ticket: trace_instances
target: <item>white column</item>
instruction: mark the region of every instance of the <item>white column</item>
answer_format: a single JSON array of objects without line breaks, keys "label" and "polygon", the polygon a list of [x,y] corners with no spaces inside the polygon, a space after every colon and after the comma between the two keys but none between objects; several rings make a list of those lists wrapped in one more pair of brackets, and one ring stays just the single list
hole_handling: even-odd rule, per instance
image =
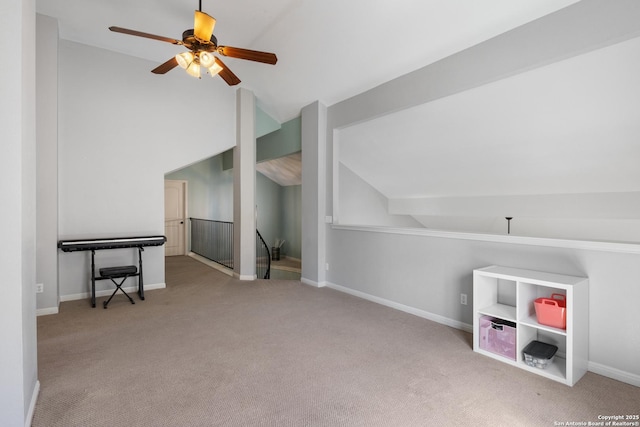
[{"label": "white column", "polygon": [[256,149],[255,126],[255,99],[253,93],[247,89],[239,88],[236,95],[236,121],[237,125],[236,142],[233,152],[234,196],[234,276],[242,280],[256,280],[256,216],[255,212],[256,202]]},{"label": "white column", "polygon": [[326,145],[327,113],[326,106],[316,102],[302,108],[302,246],[301,250],[303,259],[301,281],[309,285],[321,287],[326,285],[326,264],[327,260],[326,253],[326,188],[327,184]]}]

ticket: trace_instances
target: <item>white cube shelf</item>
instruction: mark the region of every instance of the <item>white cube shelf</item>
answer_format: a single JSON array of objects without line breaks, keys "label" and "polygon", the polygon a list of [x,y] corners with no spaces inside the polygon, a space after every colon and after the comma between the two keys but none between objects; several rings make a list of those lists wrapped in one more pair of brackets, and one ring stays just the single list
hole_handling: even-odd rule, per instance
[{"label": "white cube shelf", "polygon": [[[491,266],[473,271],[473,324],[474,336],[473,347],[476,352],[565,384],[572,386],[587,372],[588,359],[588,278],[571,276],[499,266]],[[481,316],[488,316],[516,323],[516,360],[514,361],[480,348],[479,333],[479,324]],[[533,301],[540,297],[550,297],[553,292],[565,295],[566,301],[566,330],[538,324]],[[552,363],[544,369],[529,366],[525,363],[522,351],[530,342],[536,340],[555,345],[559,348]]]}]

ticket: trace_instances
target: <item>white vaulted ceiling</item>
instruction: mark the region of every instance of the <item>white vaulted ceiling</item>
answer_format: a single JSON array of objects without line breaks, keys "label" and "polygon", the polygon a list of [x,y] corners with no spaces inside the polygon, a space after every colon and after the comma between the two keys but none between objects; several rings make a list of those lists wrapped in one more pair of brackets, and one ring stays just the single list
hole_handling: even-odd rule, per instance
[{"label": "white vaulted ceiling", "polygon": [[626,41],[408,109],[339,130],[340,162],[388,198],[451,197],[633,192],[640,191],[640,145],[637,137],[640,133],[640,37]]},{"label": "white vaulted ceiling", "polygon": [[[253,91],[261,107],[281,123],[299,115],[301,107],[318,100],[326,105],[333,104],[569,5],[578,0],[350,0],[325,0],[321,1],[297,0],[202,0],[202,10],[217,18],[215,33],[219,44],[277,53],[279,62],[274,66],[229,58],[225,63],[242,81],[241,85]],[[153,40],[113,33],[108,30],[108,26],[118,26],[180,40],[183,31],[193,27],[193,11],[198,8],[197,0],[37,0],[37,12],[58,19],[61,38],[146,59],[159,64],[182,51],[181,47]],[[202,79],[202,85],[225,85],[221,79]]]}]

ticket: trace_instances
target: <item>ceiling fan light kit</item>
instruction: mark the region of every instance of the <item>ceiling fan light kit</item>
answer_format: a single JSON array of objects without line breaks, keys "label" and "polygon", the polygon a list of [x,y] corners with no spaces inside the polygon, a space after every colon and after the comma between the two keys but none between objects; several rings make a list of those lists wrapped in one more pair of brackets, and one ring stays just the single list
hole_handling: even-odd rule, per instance
[{"label": "ceiling fan light kit", "polygon": [[184,53],[177,54],[175,57],[177,61],[179,66],[184,69],[187,69],[194,59],[194,56],[192,52],[182,52]]},{"label": "ceiling fan light kit", "polygon": [[208,73],[213,77],[219,74],[223,69],[223,67],[218,64],[217,61],[212,65],[212,66],[208,68]]},{"label": "ceiling fan light kit", "polygon": [[200,65],[206,68],[209,68],[215,64],[215,56],[212,54],[208,52],[204,51],[205,52],[200,52],[199,57],[199,59]]},{"label": "ceiling fan light kit", "polygon": [[186,72],[190,75],[197,78],[200,78],[200,66],[194,61],[192,61],[186,69]]},{"label": "ceiling fan light kit", "polygon": [[205,68],[212,77],[218,75],[229,85],[238,85],[241,81],[214,53],[224,56],[275,65],[277,61],[276,54],[226,46],[219,46],[213,32],[216,22],[215,18],[201,11],[201,1],[200,10],[196,10],[194,16],[194,28],[183,31],[182,40],[178,40],[114,26],[108,28],[114,32],[157,40],[183,46],[190,50],[179,54],[152,70],[153,74],[164,74],[177,66],[183,68],[189,75],[200,78],[201,74],[201,67]]},{"label": "ceiling fan light kit", "polygon": [[209,74],[213,77],[220,73],[223,68],[218,64],[214,55],[208,52],[198,52],[195,56],[191,51],[176,54],[175,59],[180,67],[186,70],[189,75],[200,78],[201,72],[201,67],[205,68]]}]

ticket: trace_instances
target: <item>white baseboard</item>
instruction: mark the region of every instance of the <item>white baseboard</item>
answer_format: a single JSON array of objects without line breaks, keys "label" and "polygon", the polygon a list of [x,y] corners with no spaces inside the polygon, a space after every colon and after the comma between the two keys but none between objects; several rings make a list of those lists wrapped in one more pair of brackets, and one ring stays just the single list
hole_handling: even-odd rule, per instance
[{"label": "white baseboard", "polygon": [[255,275],[241,275],[234,272],[233,275],[233,277],[239,280],[244,281],[253,281],[257,279],[257,276]]},{"label": "white baseboard", "polygon": [[[85,292],[83,293],[74,294],[68,295],[61,295],[60,300],[61,302],[77,300],[86,299],[91,297],[91,292]],[[166,288],[166,283],[159,283],[155,284],[145,285],[144,286],[145,293],[147,291]],[[108,289],[104,290],[96,290],[96,297],[109,296],[113,293],[114,289]],[[131,292],[133,293],[138,291],[138,286],[122,287],[122,289],[127,293]]]},{"label": "white baseboard", "polygon": [[29,406],[29,409],[25,421],[25,427],[31,427],[35,409],[35,408],[39,394],[40,384],[39,380],[37,380],[34,389]]},{"label": "white baseboard", "polygon": [[233,270],[230,269],[210,260],[192,252],[189,252],[187,256],[188,256],[206,265],[219,271],[232,277],[234,276]]},{"label": "white baseboard", "polygon": [[277,265],[271,264],[271,270],[285,271],[297,273],[301,273],[301,269],[292,267],[281,266]]},{"label": "white baseboard", "polygon": [[[473,333],[473,326],[465,323],[432,313],[375,296],[362,292],[331,283],[327,283],[327,287],[358,297],[411,314],[471,333]],[[638,387],[640,387],[640,375],[638,375],[597,363],[588,361],[588,371],[625,383]]]},{"label": "white baseboard", "polygon": [[448,326],[468,332],[472,334],[473,329],[472,325],[465,323],[439,315],[392,301],[355,290],[328,282],[327,287],[361,298],[389,307]]},{"label": "white baseboard", "polygon": [[614,368],[597,363],[589,361],[588,364],[588,371],[632,385],[640,388],[640,375],[633,374],[628,372],[619,370]]},{"label": "white baseboard", "polygon": [[309,279],[301,277],[300,280],[302,283],[307,285],[315,287],[320,288],[327,286],[327,282],[319,282],[313,281]]},{"label": "white baseboard", "polygon": [[36,311],[36,315],[39,316],[49,315],[54,314],[58,314],[59,310],[58,306],[54,307],[53,307],[38,309]]}]

